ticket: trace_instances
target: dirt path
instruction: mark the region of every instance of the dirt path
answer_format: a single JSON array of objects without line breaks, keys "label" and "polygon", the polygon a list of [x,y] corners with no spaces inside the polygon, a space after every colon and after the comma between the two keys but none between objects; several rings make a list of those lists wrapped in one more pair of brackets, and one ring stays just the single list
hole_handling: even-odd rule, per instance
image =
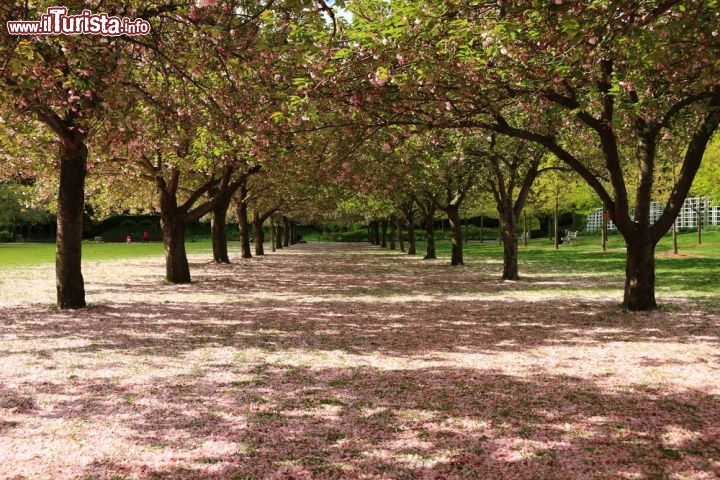
[{"label": "dirt path", "polygon": [[3,278],[0,321],[0,478],[111,479],[180,478],[254,479],[291,478],[681,478],[704,479],[720,474],[720,316],[684,306],[641,315],[624,313],[617,307],[619,292],[604,285],[574,286],[572,296],[560,278],[545,277],[539,284],[497,282],[497,265],[472,264],[459,269],[361,246],[308,244],[219,267],[198,256],[192,259],[193,285],[164,285],[161,259],[98,263],[85,266],[89,308],[78,312],[56,312],[46,304],[52,297],[52,270],[42,267]]}]

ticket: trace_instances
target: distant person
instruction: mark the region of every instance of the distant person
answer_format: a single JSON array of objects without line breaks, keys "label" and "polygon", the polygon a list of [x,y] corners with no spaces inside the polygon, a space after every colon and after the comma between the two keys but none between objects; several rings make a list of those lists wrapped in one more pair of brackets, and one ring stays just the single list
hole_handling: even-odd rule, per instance
[{"label": "distant person", "polygon": [[148,231],[144,231],[143,234],[143,242],[148,242],[150,240],[150,236]]},{"label": "distant person", "polygon": [[132,234],[128,234],[126,237],[126,243],[128,243],[128,244],[133,242],[133,236]]}]

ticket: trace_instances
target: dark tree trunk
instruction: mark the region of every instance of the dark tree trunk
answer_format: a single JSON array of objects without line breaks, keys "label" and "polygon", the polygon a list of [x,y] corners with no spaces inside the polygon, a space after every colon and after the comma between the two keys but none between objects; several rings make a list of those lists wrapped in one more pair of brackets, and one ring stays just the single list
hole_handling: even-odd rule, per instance
[{"label": "dark tree trunk", "polygon": [[271,251],[274,252],[276,251],[276,228],[275,223],[273,218],[271,216],[270,221],[270,228],[269,226],[270,234],[270,239]]},{"label": "dark tree trunk", "polygon": [[380,230],[380,225],[379,221],[374,221],[372,224],[374,241],[374,245],[381,245]]},{"label": "dark tree trunk", "polygon": [[437,259],[435,244],[434,233],[434,214],[433,217],[427,218],[425,220],[426,246],[426,254],[424,257],[425,260],[432,260]]},{"label": "dark tree trunk", "polygon": [[276,229],[275,235],[276,249],[283,249],[283,228],[281,224],[282,223],[277,223],[275,227]]},{"label": "dark tree trunk", "polygon": [[388,225],[388,221],[387,219],[383,219],[380,223],[381,227],[381,233],[380,244],[381,248],[387,248],[387,243]]},{"label": "dark tree trunk", "polygon": [[401,252],[405,252],[405,249],[403,237],[403,224],[401,216],[395,217],[396,229],[396,237],[399,248]]},{"label": "dark tree trunk", "polygon": [[392,217],[389,221],[389,226],[390,230],[389,237],[389,246],[390,250],[395,250],[396,248],[397,223],[395,217]]},{"label": "dark tree trunk", "polygon": [[430,260],[437,259],[435,244],[434,224],[435,214],[437,206],[435,200],[431,197],[425,196],[421,199],[415,199],[415,202],[422,216],[424,225],[426,240],[426,254],[424,257],[425,260]]},{"label": "dark tree trunk", "polygon": [[461,223],[459,215],[459,205],[449,205],[446,209],[446,211],[452,233],[452,244],[451,265],[456,266],[463,265],[463,240]]},{"label": "dark tree trunk", "polygon": [[484,242],[484,217],[482,214],[480,217],[480,243],[483,244]]},{"label": "dark tree trunk", "polygon": [[405,215],[408,223],[408,255],[414,255],[417,253],[416,248],[415,225],[415,217],[414,212],[409,215]]},{"label": "dark tree trunk", "polygon": [[556,190],[555,204],[554,219],[554,247],[556,250],[559,249],[560,234],[559,229],[559,195]]},{"label": "dark tree trunk", "polygon": [[191,282],[190,272],[185,247],[185,224],[182,218],[171,211],[167,212],[163,211],[161,215],[161,223],[162,229],[166,263],[166,280],[171,283],[176,284],[185,284]]},{"label": "dark tree trunk", "polygon": [[648,228],[636,223],[633,231],[626,240],[627,245],[626,268],[626,276],[623,306],[632,311],[645,311],[657,308],[655,297],[655,259],[654,255],[655,245]]},{"label": "dark tree trunk", "polygon": [[74,309],[86,307],[84,284],[81,268],[81,255],[84,207],[84,188],[86,172],[87,148],[81,140],[69,145],[61,141],[59,154],[60,164],[60,180],[57,211],[56,271],[57,304],[59,309]]},{"label": "dark tree trunk", "polygon": [[292,245],[294,245],[298,243],[297,223],[295,221],[291,221],[290,225],[291,233],[290,240]]},{"label": "dark tree trunk", "polygon": [[264,240],[263,221],[260,217],[259,213],[255,212],[253,220],[253,231],[255,250],[255,256],[264,256]]},{"label": "dark tree trunk", "polygon": [[370,222],[367,226],[368,242],[371,244],[373,244],[373,232]]},{"label": "dark tree trunk", "polygon": [[211,223],[211,234],[212,240],[213,258],[216,263],[230,263],[228,252],[227,225],[227,213],[230,203],[230,197],[226,198],[217,198],[213,209]]},{"label": "dark tree trunk", "polygon": [[501,223],[501,236],[503,247],[503,267],[502,280],[519,280],[518,259],[518,242],[516,232],[516,219],[512,207],[508,207],[505,211],[499,211]]},{"label": "dark tree trunk", "polygon": [[185,234],[186,222],[178,205],[176,193],[180,179],[180,170],[170,168],[168,180],[162,174],[155,177],[160,197],[161,223],[166,264],[166,281],[175,284],[183,284],[191,282],[189,267],[185,247]]},{"label": "dark tree trunk", "polygon": [[283,224],[283,247],[289,247],[290,245],[290,221],[287,217],[283,216],[282,220]]},{"label": "dark tree trunk", "polygon": [[241,254],[242,258],[252,258],[251,248],[250,247],[250,228],[247,215],[248,207],[247,203],[245,200],[247,196],[247,188],[245,185],[241,185],[239,193],[240,193],[240,197],[237,203],[237,217],[239,230],[241,249]]},{"label": "dark tree trunk", "polygon": [[552,241],[553,239],[552,219],[552,217],[549,213],[547,216],[547,226],[548,236],[548,240]]}]

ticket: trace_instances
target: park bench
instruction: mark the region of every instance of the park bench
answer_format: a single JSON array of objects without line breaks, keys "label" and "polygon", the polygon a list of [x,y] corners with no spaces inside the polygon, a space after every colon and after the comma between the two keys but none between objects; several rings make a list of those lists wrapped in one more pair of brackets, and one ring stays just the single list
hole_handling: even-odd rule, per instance
[{"label": "park bench", "polygon": [[562,245],[574,245],[577,240],[578,231],[568,231],[570,230],[566,231],[566,235],[562,238]]}]

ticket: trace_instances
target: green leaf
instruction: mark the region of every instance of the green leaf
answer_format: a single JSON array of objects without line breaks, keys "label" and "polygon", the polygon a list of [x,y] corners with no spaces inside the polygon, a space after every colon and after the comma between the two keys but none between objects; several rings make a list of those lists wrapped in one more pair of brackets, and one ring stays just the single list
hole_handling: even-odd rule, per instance
[{"label": "green leaf", "polygon": [[576,35],[581,29],[581,24],[575,19],[571,18],[564,21],[563,20],[562,29],[563,32],[572,36]]}]

